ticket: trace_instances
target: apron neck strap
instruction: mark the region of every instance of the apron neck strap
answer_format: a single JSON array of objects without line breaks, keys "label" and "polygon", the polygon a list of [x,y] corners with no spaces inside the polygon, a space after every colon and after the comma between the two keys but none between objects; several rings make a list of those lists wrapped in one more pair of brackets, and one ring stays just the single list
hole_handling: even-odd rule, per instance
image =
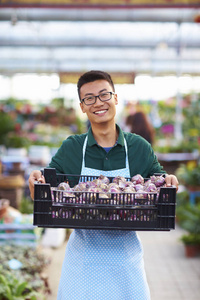
[{"label": "apron neck strap", "polygon": [[[85,169],[85,155],[86,149],[88,138],[88,137],[87,135],[84,141],[82,154],[83,154],[82,164],[82,168],[84,167]],[[126,168],[129,168],[128,157],[128,149],[126,140],[124,137],[124,143],[126,155]]]}]

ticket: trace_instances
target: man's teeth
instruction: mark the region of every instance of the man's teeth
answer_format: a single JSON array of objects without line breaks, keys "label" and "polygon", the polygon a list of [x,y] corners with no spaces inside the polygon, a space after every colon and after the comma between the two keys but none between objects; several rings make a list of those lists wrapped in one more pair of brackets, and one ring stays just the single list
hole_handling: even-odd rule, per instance
[{"label": "man's teeth", "polygon": [[107,111],[105,110],[101,110],[103,111],[96,111],[95,114],[101,114]]}]

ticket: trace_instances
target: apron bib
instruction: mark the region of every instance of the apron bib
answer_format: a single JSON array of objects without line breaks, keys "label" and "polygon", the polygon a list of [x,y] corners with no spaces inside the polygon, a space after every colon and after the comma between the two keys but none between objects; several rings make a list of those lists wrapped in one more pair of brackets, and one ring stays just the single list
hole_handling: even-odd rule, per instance
[{"label": "apron bib", "polygon": [[[57,300],[150,300],[150,295],[149,288],[147,283],[143,260],[143,251],[141,243],[135,231],[105,230],[75,229],[72,233],[67,244],[65,256],[62,268]],[[118,170],[110,171],[97,170],[85,167],[85,154],[87,142],[87,136],[83,146],[83,158],[81,175],[98,176],[102,175],[110,177],[119,176],[130,177],[126,139],[124,140],[126,155],[126,167]]]}]

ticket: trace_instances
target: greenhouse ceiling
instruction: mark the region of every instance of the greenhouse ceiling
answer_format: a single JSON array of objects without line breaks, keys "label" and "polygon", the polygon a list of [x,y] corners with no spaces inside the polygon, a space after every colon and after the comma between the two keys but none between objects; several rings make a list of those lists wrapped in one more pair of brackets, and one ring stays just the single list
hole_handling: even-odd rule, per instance
[{"label": "greenhouse ceiling", "polygon": [[112,73],[145,74],[159,75],[168,74],[187,74],[200,75],[200,21],[200,8],[138,9],[83,9],[13,8],[0,8],[0,73],[7,75],[18,73],[78,73],[93,69],[102,69]]}]

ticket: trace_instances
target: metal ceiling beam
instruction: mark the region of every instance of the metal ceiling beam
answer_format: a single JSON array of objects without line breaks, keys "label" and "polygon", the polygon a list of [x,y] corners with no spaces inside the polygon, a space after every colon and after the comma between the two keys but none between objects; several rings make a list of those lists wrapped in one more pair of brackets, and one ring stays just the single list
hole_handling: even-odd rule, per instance
[{"label": "metal ceiling beam", "polygon": [[146,48],[126,48],[128,47],[120,48],[115,48],[115,49],[107,47],[103,48],[103,46],[99,52],[99,47],[94,48],[88,47],[76,48],[78,47],[64,47],[66,48],[52,47],[53,48],[45,47],[38,48],[32,47],[0,47],[0,59],[3,60],[20,60],[29,59],[30,61],[35,60],[56,60],[63,61],[71,59],[74,60],[86,60],[84,61],[93,60],[106,60],[110,61],[115,60],[121,61],[122,60],[144,60],[148,59],[163,60],[175,60],[179,59],[184,60],[200,60],[200,49],[186,48],[182,48],[181,51],[177,52],[176,49],[167,47],[163,48],[162,47],[158,47],[154,49]]},{"label": "metal ceiling beam", "polygon": [[[65,48],[77,47],[81,49],[86,47],[93,48],[97,48],[95,47],[102,48],[116,48],[114,49],[121,48],[119,49],[128,48],[146,48],[150,49],[155,48],[161,43],[165,43],[163,40],[157,41],[150,41],[152,42],[146,41],[115,41],[92,40],[94,41],[88,40],[81,41],[79,40],[76,41],[72,40],[56,40],[56,38],[53,40],[34,40],[30,39],[23,40],[19,40],[0,38],[0,47],[33,47],[37,48],[46,47],[51,49],[55,48]],[[195,41],[189,40],[182,42],[181,47],[186,48],[184,47],[196,49],[200,48],[200,39]],[[172,48],[177,48],[176,49],[180,47],[180,41],[166,41],[166,42],[166,46]]]},{"label": "metal ceiling beam", "polygon": [[[171,64],[172,63],[176,63],[177,65],[177,59],[175,58],[170,58],[172,59],[166,58],[149,58],[145,59],[141,58],[129,59],[125,57],[119,60],[115,58],[111,59],[110,58],[106,58],[100,59],[92,58],[88,60],[84,59],[76,59],[76,63],[80,64],[89,63],[98,63],[107,64],[108,60],[111,64],[120,65],[124,65],[132,63],[134,64],[141,63],[150,63],[148,62],[164,64],[167,63]],[[31,59],[31,57],[29,58],[24,59],[8,58],[0,59],[0,65],[6,65],[10,64],[10,65],[14,64],[23,65],[27,66],[27,64],[34,65],[40,64],[44,62],[44,64],[49,63],[53,63],[57,65],[61,65],[59,64],[65,65],[68,63],[70,63],[71,59],[42,59],[44,58],[39,59],[35,59],[35,58]],[[181,58],[183,59],[179,59],[179,63],[194,64],[199,63],[200,65],[200,60],[198,59],[187,59]]]},{"label": "metal ceiling beam", "polygon": [[78,59],[80,60],[48,60],[50,59],[44,60],[26,59],[24,60],[8,59],[0,60],[0,74],[21,72],[24,73],[30,73],[34,72],[38,73],[67,72],[81,72],[86,70],[95,69],[102,69],[106,70],[110,72],[129,72],[142,73],[157,74],[164,73],[177,74],[177,70],[182,74],[187,73],[196,74],[200,74],[200,61],[197,59],[192,61],[188,60],[179,60],[179,61],[172,59],[159,59],[161,60],[153,59],[149,59],[145,60],[141,59],[129,60],[124,59],[118,60],[113,59],[112,61],[105,60],[96,59],[86,60]]},{"label": "metal ceiling beam", "polygon": [[86,9],[82,8],[70,9],[69,8],[63,9],[52,9],[44,8],[40,9],[34,8],[0,8],[0,21],[9,21],[13,22],[22,21],[38,21],[42,22],[53,21],[107,21],[114,22],[112,21],[148,22],[174,22],[178,23],[189,22],[194,22],[195,17],[200,14],[200,8],[164,8],[156,9],[152,8],[140,9],[131,8],[125,9]]}]

